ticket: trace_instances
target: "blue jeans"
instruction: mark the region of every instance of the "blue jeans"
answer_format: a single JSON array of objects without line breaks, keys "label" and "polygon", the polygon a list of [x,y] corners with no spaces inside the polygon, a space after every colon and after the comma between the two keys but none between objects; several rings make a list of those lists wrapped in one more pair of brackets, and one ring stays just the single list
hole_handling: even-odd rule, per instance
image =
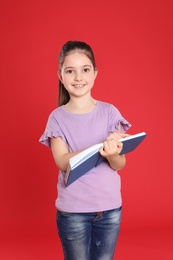
[{"label": "blue jeans", "polygon": [[121,207],[119,208],[102,212],[88,213],[66,213],[68,212],[57,211],[57,225],[59,236],[60,237],[64,253],[64,259],[67,260],[112,260],[114,254],[116,243],[120,228],[121,216],[122,212]]}]

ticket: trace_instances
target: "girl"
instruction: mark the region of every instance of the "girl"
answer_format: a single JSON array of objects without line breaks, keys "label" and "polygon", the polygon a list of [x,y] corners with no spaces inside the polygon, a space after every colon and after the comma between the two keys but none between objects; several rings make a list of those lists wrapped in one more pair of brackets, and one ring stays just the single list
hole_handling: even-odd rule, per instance
[{"label": "girl", "polygon": [[[50,147],[56,164],[59,170],[58,186],[58,196],[56,201],[57,215],[57,223],[58,233],[62,244],[65,260],[112,260],[120,227],[122,204],[120,189],[120,177],[117,171],[122,169],[125,165],[126,161],[125,156],[119,154],[122,149],[122,144],[117,140],[128,135],[124,133],[130,126],[129,122],[124,119],[118,109],[113,105],[94,99],[91,94],[91,91],[98,73],[92,49],[87,43],[78,41],[69,41],[63,46],[59,56],[59,69],[58,73],[59,81],[59,106],[50,114],[45,131],[41,137],[40,142]],[[104,146],[100,150],[100,154],[107,159],[107,160],[91,170],[67,187],[65,187],[64,179],[70,158],[88,147],[103,142]]]}]

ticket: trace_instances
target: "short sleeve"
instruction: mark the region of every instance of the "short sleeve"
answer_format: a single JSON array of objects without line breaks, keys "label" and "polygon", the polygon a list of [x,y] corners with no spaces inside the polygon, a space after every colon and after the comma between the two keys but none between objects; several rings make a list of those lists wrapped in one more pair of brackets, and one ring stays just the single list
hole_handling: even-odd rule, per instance
[{"label": "short sleeve", "polygon": [[58,122],[58,121],[57,117],[56,119],[53,113],[51,113],[48,119],[46,127],[44,132],[41,137],[40,136],[39,142],[49,147],[50,147],[50,139],[53,138],[61,137],[63,141],[65,141],[65,137]]},{"label": "short sleeve", "polygon": [[119,131],[119,125],[121,125],[122,132],[125,133],[131,126],[131,124],[123,117],[118,109],[112,105],[111,107],[110,116],[110,127],[109,131],[111,132],[115,132]]}]

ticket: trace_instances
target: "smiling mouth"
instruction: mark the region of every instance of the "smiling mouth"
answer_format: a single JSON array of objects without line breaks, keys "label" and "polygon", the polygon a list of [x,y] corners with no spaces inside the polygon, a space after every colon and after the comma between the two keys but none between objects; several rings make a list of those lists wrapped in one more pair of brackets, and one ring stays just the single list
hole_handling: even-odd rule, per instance
[{"label": "smiling mouth", "polygon": [[76,88],[81,88],[85,86],[85,84],[74,84],[73,86]]}]

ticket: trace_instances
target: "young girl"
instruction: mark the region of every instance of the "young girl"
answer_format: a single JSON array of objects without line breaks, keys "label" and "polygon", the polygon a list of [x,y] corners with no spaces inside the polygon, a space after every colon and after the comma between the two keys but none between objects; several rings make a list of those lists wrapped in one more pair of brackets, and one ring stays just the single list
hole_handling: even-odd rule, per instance
[{"label": "young girl", "polygon": [[[45,131],[41,137],[40,142],[50,147],[56,164],[59,170],[58,186],[58,196],[56,201],[57,215],[57,223],[58,233],[62,243],[65,260],[112,260],[120,227],[122,204],[120,188],[120,177],[117,171],[122,169],[125,165],[126,161],[125,156],[119,154],[122,149],[122,144],[117,140],[128,135],[124,132],[130,127],[130,123],[124,119],[118,109],[113,105],[94,99],[91,94],[91,91],[98,73],[92,49],[87,43],[78,41],[69,41],[63,46],[59,56],[59,69],[58,73],[59,81],[59,106],[50,114]],[[100,149],[100,154],[107,159],[107,160],[91,170],[67,187],[65,187],[64,179],[70,158],[85,149],[97,143],[102,143],[105,145]]]}]

